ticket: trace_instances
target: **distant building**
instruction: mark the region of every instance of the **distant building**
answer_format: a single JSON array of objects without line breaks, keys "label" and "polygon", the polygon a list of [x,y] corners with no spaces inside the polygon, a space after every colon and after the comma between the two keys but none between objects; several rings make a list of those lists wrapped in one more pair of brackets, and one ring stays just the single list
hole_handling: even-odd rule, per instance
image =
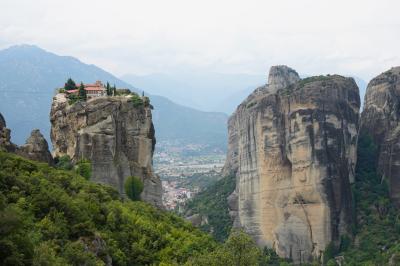
[{"label": "distant building", "polygon": [[[84,84],[84,88],[86,92],[88,98],[100,97],[108,95],[105,87],[102,83],[101,81],[97,81],[93,84]],[[68,94],[78,94],[79,90],[80,89],[74,89],[76,90],[71,90],[65,92]]]}]

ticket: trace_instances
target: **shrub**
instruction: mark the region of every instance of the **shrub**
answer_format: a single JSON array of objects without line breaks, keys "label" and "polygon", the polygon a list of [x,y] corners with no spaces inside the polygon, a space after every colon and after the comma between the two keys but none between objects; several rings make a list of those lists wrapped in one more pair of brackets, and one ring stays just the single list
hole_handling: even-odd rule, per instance
[{"label": "shrub", "polygon": [[85,159],[82,159],[76,163],[75,168],[76,173],[77,173],[82,176],[87,180],[89,180],[91,176],[92,172],[92,168],[91,163],[89,160]]},{"label": "shrub", "polygon": [[131,99],[134,106],[135,107],[139,107],[144,105],[144,103],[142,99],[139,95],[135,94],[132,94]]},{"label": "shrub", "polygon": [[64,170],[72,170],[73,166],[72,161],[71,163],[71,158],[67,155],[63,155],[63,156],[55,158],[55,164],[56,168],[58,168]]},{"label": "shrub", "polygon": [[143,190],[143,183],[139,178],[134,176],[131,176],[127,178],[124,185],[126,195],[131,199],[131,200],[136,201],[140,200],[140,195]]}]

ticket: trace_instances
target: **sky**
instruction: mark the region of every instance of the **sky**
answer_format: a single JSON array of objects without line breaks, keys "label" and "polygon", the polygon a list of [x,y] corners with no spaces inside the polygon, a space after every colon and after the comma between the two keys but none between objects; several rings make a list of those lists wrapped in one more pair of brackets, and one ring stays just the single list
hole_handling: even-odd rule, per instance
[{"label": "sky", "polygon": [[368,80],[393,66],[400,65],[400,0],[273,0],[247,0],[243,1],[227,0],[203,0],[199,1],[185,0],[114,0],[110,1],[96,0],[0,0],[0,49],[17,44],[34,44],[57,54],[75,56],[84,62],[97,65],[119,76],[125,74],[178,73],[182,71],[203,71],[226,73],[266,74],[271,65],[286,64],[307,75],[333,73],[356,76]]}]

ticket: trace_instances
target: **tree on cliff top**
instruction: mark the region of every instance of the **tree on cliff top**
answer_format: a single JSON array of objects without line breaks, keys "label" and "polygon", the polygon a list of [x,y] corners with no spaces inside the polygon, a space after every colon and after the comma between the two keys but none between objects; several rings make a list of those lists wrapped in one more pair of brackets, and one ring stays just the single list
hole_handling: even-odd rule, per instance
[{"label": "tree on cliff top", "polygon": [[106,84],[106,88],[107,96],[112,96],[113,94],[112,88],[109,83],[108,81]]},{"label": "tree on cliff top", "polygon": [[79,89],[79,98],[82,100],[86,101],[87,99],[87,94],[84,86],[82,82],[81,83]]},{"label": "tree on cliff top", "polygon": [[140,195],[143,190],[143,183],[140,179],[140,178],[133,176],[131,176],[127,178],[124,185],[126,195],[131,199],[131,200],[136,201],[140,200]]},{"label": "tree on cliff top", "polygon": [[64,87],[65,90],[72,90],[77,89],[77,86],[75,82],[70,78],[69,78],[65,84]]}]

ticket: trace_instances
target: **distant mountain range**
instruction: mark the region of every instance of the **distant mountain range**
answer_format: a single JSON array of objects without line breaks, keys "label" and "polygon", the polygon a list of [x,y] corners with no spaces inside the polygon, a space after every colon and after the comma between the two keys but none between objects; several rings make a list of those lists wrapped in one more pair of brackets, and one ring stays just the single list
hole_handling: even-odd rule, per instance
[{"label": "distant mountain range", "polygon": [[212,111],[223,112],[230,115],[236,108],[255,88],[264,84],[267,82],[267,75],[233,74],[225,74],[201,71],[196,72],[192,71],[183,71],[178,73],[159,73],[147,75],[140,75],[128,74],[121,77],[122,80],[126,81],[136,87],[141,88],[152,94],[159,95],[171,98],[177,103],[184,105],[189,105],[197,109],[204,111]]},{"label": "distant mountain range", "polygon": [[[267,75],[229,74],[224,74],[208,72],[203,72],[183,71],[178,73],[141,75],[127,74],[120,78],[136,87],[141,88],[152,94],[164,96],[173,99],[177,104],[188,105],[203,111],[212,111],[223,112],[229,115],[233,113],[237,106],[257,87],[263,85],[267,82]],[[360,93],[362,100],[365,93],[366,82],[357,77],[354,77],[360,89]],[[311,75],[301,75],[307,77]]]},{"label": "distant mountain range", "polygon": [[[96,66],[83,63],[75,58],[67,56],[60,56],[46,51],[36,46],[26,45],[18,45],[0,51],[0,111],[6,118],[8,127],[12,129],[13,141],[19,144],[23,143],[33,128],[39,128],[48,140],[50,128],[49,115],[50,107],[55,88],[62,86],[69,76],[78,82],[82,81],[87,83],[99,80],[112,83],[118,87],[127,88],[141,92],[140,85],[136,88]],[[178,104],[162,96],[150,95],[151,102],[154,107],[153,115],[157,139],[167,141],[178,141],[186,143],[206,144],[225,149],[227,141],[226,124],[228,115],[222,113],[201,111]],[[174,100],[172,93],[170,98]]]}]

